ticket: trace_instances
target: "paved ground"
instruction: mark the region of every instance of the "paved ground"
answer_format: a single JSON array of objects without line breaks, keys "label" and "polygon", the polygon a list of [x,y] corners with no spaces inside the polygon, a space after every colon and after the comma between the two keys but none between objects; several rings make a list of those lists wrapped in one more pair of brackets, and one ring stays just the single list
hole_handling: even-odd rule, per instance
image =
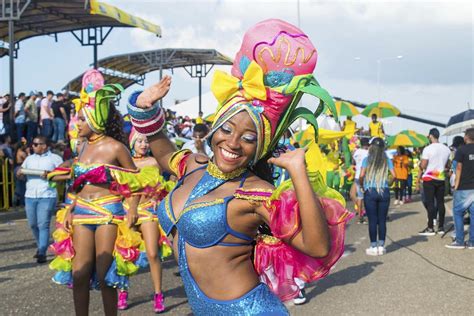
[{"label": "paved ground", "polygon": [[[417,236],[416,232],[425,227],[425,212],[420,203],[413,203],[391,209],[391,220],[388,225],[387,255],[377,257],[365,256],[365,249],[368,245],[367,226],[354,223],[350,224],[346,238],[346,252],[328,277],[307,287],[309,302],[302,306],[288,306],[292,315],[472,315],[473,306],[472,297],[474,286],[474,250],[449,250],[443,246],[451,241],[447,235],[443,240],[440,236],[428,237]],[[35,248],[31,234],[24,219],[13,219],[3,213],[0,217],[0,314],[5,315],[72,314],[72,292],[49,281],[53,273],[46,265],[38,266],[32,258]],[[190,313],[180,279],[172,274],[178,269],[172,260],[164,262],[164,290],[168,315],[186,315]],[[130,296],[130,309],[120,314],[127,315],[152,315],[152,289],[148,273],[143,272],[132,279],[132,286]],[[93,292],[90,310],[92,315],[102,315],[102,310],[99,292]]]}]

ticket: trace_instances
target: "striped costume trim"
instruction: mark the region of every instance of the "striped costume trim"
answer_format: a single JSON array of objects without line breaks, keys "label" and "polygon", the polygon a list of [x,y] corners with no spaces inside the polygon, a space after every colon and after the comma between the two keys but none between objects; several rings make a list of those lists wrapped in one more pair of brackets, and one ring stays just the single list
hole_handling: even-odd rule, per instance
[{"label": "striped costume trim", "polygon": [[256,201],[260,202],[269,200],[269,199],[273,192],[273,190],[269,189],[260,189],[256,188],[258,189],[252,189],[248,190],[242,189],[237,189],[234,194],[234,198],[252,201]]},{"label": "striped costume trim", "polygon": [[70,204],[73,209],[79,207],[88,210],[91,214],[74,214],[74,209],[73,212],[73,225],[88,224],[97,224],[97,225],[113,223],[114,224],[119,224],[123,222],[124,217],[122,216],[113,215],[111,211],[103,207],[110,204],[116,204],[122,202],[122,197],[110,195],[91,200],[87,200],[80,197],[76,195],[69,193],[68,198],[74,203]]}]

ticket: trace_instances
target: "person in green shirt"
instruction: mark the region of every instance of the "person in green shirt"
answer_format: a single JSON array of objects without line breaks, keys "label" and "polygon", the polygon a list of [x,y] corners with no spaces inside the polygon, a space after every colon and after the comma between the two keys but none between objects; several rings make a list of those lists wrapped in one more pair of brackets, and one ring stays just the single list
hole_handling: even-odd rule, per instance
[{"label": "person in green shirt", "polygon": [[29,95],[29,99],[27,101],[25,105],[26,123],[27,130],[26,134],[27,142],[31,143],[33,139],[37,136],[38,126],[38,109],[36,105],[37,94],[35,91],[31,91]]}]

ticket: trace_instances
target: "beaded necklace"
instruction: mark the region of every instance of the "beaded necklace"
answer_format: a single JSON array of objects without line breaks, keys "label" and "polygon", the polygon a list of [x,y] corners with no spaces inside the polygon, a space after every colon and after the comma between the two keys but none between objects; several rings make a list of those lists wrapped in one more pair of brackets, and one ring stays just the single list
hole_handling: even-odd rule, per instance
[{"label": "beaded necklace", "polygon": [[105,135],[104,134],[100,134],[100,135],[93,139],[88,139],[88,144],[90,145],[94,144],[98,142],[104,138],[105,138]]},{"label": "beaded necklace", "polygon": [[242,167],[230,172],[226,173],[222,172],[212,161],[209,161],[206,171],[213,177],[222,180],[230,180],[235,178],[243,174],[247,169],[246,167]]}]

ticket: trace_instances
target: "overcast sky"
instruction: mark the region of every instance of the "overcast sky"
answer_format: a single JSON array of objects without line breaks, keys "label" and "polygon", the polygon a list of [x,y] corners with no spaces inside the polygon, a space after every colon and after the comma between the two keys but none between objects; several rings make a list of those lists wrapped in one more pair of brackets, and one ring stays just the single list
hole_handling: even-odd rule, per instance
[{"label": "overcast sky", "polygon": [[[474,66],[473,31],[474,7],[471,1],[308,1],[300,0],[300,26],[307,33],[318,50],[319,57],[315,75],[318,80],[332,95],[369,104],[378,100],[377,77],[377,60],[381,59],[380,99],[396,105],[402,112],[446,123],[450,116],[466,109],[468,101],[474,109]],[[214,48],[233,58],[239,47],[244,32],[255,23],[268,18],[279,18],[298,25],[297,1],[256,1],[136,1],[109,0],[108,2],[162,27],[163,37],[158,38],[140,29],[114,29],[103,46],[99,47],[99,58],[130,52],[163,48]],[[59,42],[55,42],[53,36],[26,40],[20,44],[19,58],[15,61],[16,79],[16,92],[34,90],[59,90],[70,80],[88,68],[92,61],[92,47],[81,47],[70,33],[59,34]],[[191,79],[183,69],[174,72],[172,89],[164,104],[173,104],[175,99],[186,99],[198,95],[197,79]],[[386,120],[387,130],[392,133],[408,127],[427,133],[430,126],[408,122],[397,118]],[[8,59],[3,57],[0,61],[1,72],[0,93],[8,91]],[[157,73],[147,74],[146,86],[158,80]],[[208,92],[212,71],[203,83],[203,92]],[[215,103],[204,107],[206,114],[214,111]],[[126,94],[141,87],[133,86],[128,89]],[[358,118],[359,123],[367,123],[363,118]]]}]

